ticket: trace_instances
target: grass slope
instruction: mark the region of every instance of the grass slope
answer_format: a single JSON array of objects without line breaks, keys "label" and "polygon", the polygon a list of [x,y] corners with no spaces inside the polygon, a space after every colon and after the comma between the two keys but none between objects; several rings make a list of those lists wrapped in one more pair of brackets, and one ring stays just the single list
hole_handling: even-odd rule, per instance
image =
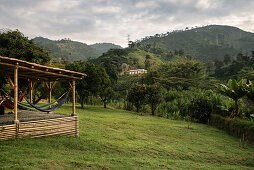
[{"label": "grass slope", "polygon": [[[23,168],[42,169],[40,168],[51,169],[74,168],[91,169],[254,169],[254,148],[247,145],[245,148],[239,147],[239,140],[226,134],[222,131],[202,124],[192,124],[193,129],[189,130],[185,122],[181,121],[175,121],[157,117],[145,116],[139,116],[132,112],[114,109],[106,109],[96,106],[90,106],[85,110],[77,109],[80,120],[80,138],[64,137],[50,137],[38,139],[28,139],[4,141],[0,141],[0,168],[6,169]],[[66,105],[58,112],[65,113],[71,113],[71,107]]]}]

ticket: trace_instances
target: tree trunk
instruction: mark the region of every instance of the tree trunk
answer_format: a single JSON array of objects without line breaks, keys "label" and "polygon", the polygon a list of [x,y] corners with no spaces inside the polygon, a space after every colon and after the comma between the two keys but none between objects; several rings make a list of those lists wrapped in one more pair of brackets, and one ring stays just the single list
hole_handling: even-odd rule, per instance
[{"label": "tree trunk", "polygon": [[152,115],[153,117],[155,114],[155,110],[153,105],[151,105]]},{"label": "tree trunk", "polygon": [[81,101],[81,109],[85,108],[84,107],[84,103],[85,102]]},{"label": "tree trunk", "polygon": [[137,113],[139,113],[139,107],[136,107]]},{"label": "tree trunk", "polygon": [[237,117],[239,113],[238,100],[234,100],[235,104],[235,108],[231,115],[229,116],[232,118],[236,117],[236,115]]},{"label": "tree trunk", "polygon": [[104,108],[106,108],[106,102],[104,102]]},{"label": "tree trunk", "polygon": [[80,101],[81,107],[81,109],[84,109],[84,99],[82,97]]},{"label": "tree trunk", "polygon": [[239,113],[238,100],[235,100],[235,116],[238,116]]}]

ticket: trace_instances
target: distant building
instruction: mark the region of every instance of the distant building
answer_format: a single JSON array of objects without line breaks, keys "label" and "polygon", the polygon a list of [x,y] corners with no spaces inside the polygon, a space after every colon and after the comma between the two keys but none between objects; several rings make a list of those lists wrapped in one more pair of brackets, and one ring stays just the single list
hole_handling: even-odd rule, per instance
[{"label": "distant building", "polygon": [[147,70],[143,69],[136,69],[134,70],[130,70],[126,72],[126,74],[131,75],[137,75],[147,73]]}]

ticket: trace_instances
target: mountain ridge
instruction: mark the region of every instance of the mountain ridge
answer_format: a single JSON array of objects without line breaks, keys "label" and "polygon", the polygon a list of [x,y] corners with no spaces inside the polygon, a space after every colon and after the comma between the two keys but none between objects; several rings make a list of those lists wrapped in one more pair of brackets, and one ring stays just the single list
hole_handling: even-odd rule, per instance
[{"label": "mountain ridge", "polygon": [[184,49],[186,54],[193,56],[197,59],[204,61],[219,59],[223,59],[224,55],[228,54],[231,56],[236,56],[240,52],[245,52],[243,53],[249,52],[254,50],[254,33],[248,32],[235,27],[224,25],[211,25],[207,26],[190,29],[178,31],[169,32],[162,34],[157,34],[152,36],[144,38],[135,42],[143,45],[148,44],[154,44],[157,46],[173,51],[177,49]]},{"label": "mountain ridge", "polygon": [[36,44],[50,52],[51,55],[53,59],[58,59],[60,58],[72,61],[79,60],[86,60],[96,58],[103,54],[103,53],[108,51],[111,48],[122,48],[121,46],[113,44],[114,43],[98,43],[90,45],[87,44],[82,42],[76,41],[70,40],[72,39],[51,40],[47,38],[41,37],[34,37],[36,38],[32,39]]}]

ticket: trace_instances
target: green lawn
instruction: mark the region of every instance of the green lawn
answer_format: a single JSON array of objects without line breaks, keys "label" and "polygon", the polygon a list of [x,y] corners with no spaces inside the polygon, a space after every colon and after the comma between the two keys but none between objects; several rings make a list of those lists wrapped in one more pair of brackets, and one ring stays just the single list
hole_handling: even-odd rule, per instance
[{"label": "green lawn", "polygon": [[[187,129],[187,124],[182,121],[175,121],[157,117],[147,116],[139,116],[132,112],[114,109],[104,109],[98,106],[90,106],[84,110],[76,109],[80,119],[80,138],[66,137],[51,137],[36,139],[26,139],[18,140],[0,141],[0,168],[7,169],[23,168],[26,169],[64,169],[77,168],[86,169],[254,169],[254,147],[247,145],[243,147],[239,144],[239,139],[229,136],[224,132],[212,127],[201,124],[191,124],[192,129]],[[57,112],[66,113],[71,113],[71,106],[66,105]]]}]

